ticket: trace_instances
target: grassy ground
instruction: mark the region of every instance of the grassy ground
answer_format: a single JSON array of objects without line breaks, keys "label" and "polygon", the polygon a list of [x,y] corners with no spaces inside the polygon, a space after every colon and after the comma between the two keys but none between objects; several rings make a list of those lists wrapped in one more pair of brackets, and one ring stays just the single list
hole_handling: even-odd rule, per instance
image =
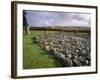
[{"label": "grassy ground", "polygon": [[32,42],[32,37],[39,35],[42,35],[43,33],[43,31],[31,31],[31,33],[28,37],[28,35],[24,35],[23,38],[23,69],[27,69],[40,68],[48,68],[57,67],[61,67],[61,65],[58,61],[54,59],[54,57],[47,52],[43,50],[36,44]]}]

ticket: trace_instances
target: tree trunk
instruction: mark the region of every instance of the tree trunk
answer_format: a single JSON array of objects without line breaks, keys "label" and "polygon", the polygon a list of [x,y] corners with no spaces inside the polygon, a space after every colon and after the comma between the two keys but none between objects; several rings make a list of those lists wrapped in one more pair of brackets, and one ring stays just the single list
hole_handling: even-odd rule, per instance
[{"label": "tree trunk", "polygon": [[26,35],[30,35],[30,32],[29,27],[25,27],[25,31]]}]

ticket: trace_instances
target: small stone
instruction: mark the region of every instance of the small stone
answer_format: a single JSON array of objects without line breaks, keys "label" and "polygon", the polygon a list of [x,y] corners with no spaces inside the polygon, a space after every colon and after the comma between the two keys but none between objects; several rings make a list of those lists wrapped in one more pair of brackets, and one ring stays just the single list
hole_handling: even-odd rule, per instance
[{"label": "small stone", "polygon": [[50,51],[50,46],[45,46],[46,51]]},{"label": "small stone", "polygon": [[73,66],[73,63],[71,59],[67,58],[66,57],[64,61],[65,65],[65,66],[69,67]]},{"label": "small stone", "polygon": [[66,57],[71,58],[72,58],[71,52],[70,54],[67,54]]},{"label": "small stone", "polygon": [[74,66],[81,66],[81,64],[79,60],[75,59],[73,59],[73,62]]}]

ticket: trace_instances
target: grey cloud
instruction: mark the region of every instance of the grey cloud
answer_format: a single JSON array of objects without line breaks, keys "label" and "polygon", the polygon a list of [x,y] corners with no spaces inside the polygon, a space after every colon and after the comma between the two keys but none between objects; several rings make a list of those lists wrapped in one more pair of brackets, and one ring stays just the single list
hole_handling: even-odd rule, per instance
[{"label": "grey cloud", "polygon": [[27,14],[26,16],[28,24],[31,26],[58,26],[56,25],[63,26],[90,26],[91,25],[90,21],[91,23],[91,14],[87,13],[89,14],[85,13],[73,13],[65,12],[67,13],[63,12],[59,12],[47,11],[33,11],[35,10],[32,11],[26,10]]}]

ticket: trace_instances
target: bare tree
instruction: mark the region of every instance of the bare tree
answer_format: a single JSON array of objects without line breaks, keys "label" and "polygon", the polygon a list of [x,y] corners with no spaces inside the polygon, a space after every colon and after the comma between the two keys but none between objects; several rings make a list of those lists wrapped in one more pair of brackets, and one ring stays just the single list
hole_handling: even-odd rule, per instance
[{"label": "bare tree", "polygon": [[28,25],[26,17],[27,12],[23,10],[23,25],[26,35],[30,35],[29,25]]}]

